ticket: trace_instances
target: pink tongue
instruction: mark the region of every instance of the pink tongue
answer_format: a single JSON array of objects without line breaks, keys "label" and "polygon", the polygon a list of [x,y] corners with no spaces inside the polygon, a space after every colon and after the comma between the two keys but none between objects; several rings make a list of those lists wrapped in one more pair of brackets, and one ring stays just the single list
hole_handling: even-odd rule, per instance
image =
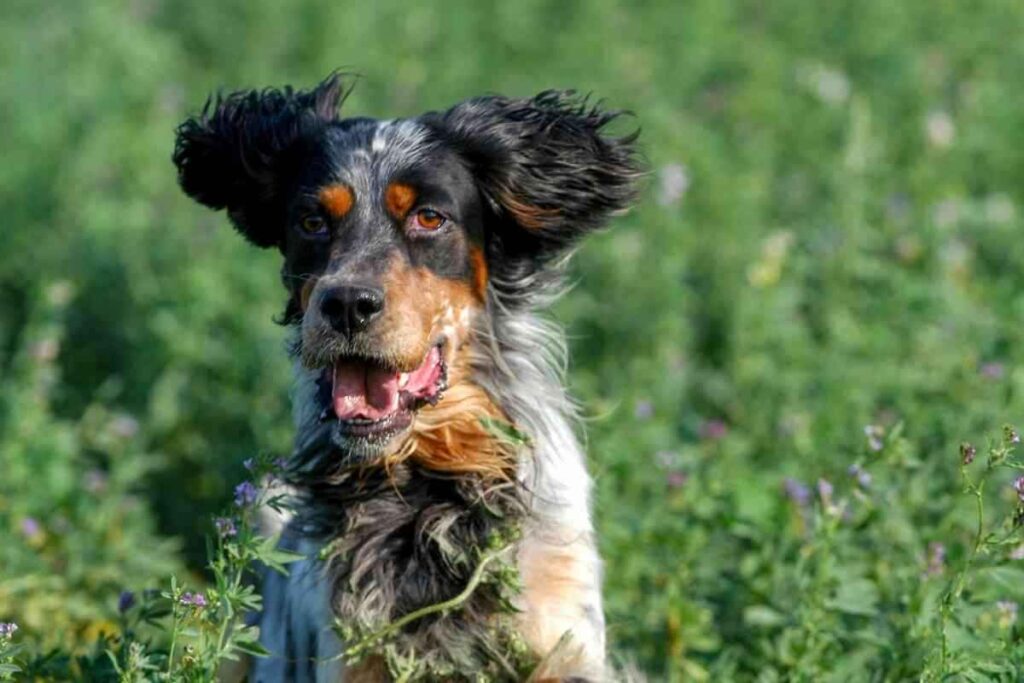
[{"label": "pink tongue", "polygon": [[332,397],[333,408],[337,418],[346,420],[356,418],[380,420],[398,410],[399,400],[398,383],[399,373],[369,366],[358,362],[338,362],[334,369]]},{"label": "pink tongue", "polygon": [[[332,403],[335,414],[339,420],[361,419],[380,420],[396,412],[400,405],[400,373],[361,362],[340,361],[335,364],[333,375]],[[434,347],[420,367],[408,374],[407,380],[401,391],[418,398],[429,396],[435,389],[441,373],[439,350]]]}]

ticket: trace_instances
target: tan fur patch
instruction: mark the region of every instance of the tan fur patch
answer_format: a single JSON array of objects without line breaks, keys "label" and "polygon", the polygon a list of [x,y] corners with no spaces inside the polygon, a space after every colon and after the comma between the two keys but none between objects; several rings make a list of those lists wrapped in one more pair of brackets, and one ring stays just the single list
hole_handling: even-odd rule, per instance
[{"label": "tan fur patch", "polygon": [[474,246],[470,248],[469,253],[473,269],[474,287],[476,295],[481,301],[485,301],[488,281],[488,269],[485,257],[482,249]]},{"label": "tan fur patch", "polygon": [[[454,332],[459,321],[446,319],[456,317],[456,313],[479,306],[470,284],[440,277],[425,267],[411,267],[396,255],[381,283],[385,292],[385,307],[375,326],[382,332],[373,342],[375,348],[400,370],[408,372],[418,367],[440,333]],[[458,344],[460,339],[449,339],[449,344]]]},{"label": "tan fur patch", "polygon": [[557,217],[559,211],[555,209],[548,209],[530,205],[523,202],[509,192],[500,192],[499,201],[513,216],[522,227],[529,229],[542,229],[551,218]]},{"label": "tan fur patch", "polygon": [[417,192],[412,186],[402,183],[390,183],[385,192],[385,204],[390,214],[395,218],[400,220],[404,220],[417,199]]},{"label": "tan fur patch", "polygon": [[352,192],[347,186],[338,184],[325,187],[319,191],[318,198],[321,204],[333,218],[341,218],[348,214],[354,203],[354,198]]},{"label": "tan fur patch", "polygon": [[399,461],[410,459],[432,470],[453,473],[473,473],[491,481],[507,481],[513,479],[518,455],[516,447],[498,437],[487,425],[487,421],[507,422],[507,418],[481,388],[470,381],[467,372],[460,362],[449,367],[449,388],[437,405],[423,407],[416,416],[411,436],[399,451],[388,458],[387,466]]},{"label": "tan fur patch", "polygon": [[592,546],[577,534],[568,532],[563,542],[548,543],[535,538],[527,538],[520,547],[518,561],[523,587],[521,598],[520,630],[525,640],[544,660],[544,664],[535,675],[550,677],[577,675],[603,668],[603,631],[587,618],[587,609],[599,609],[599,579],[589,558],[594,552]]}]

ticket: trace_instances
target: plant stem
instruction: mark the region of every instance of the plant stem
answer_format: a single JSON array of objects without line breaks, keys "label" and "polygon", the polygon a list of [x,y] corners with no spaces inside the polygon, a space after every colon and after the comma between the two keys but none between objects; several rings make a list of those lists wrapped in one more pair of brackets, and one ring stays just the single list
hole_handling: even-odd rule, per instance
[{"label": "plant stem", "polygon": [[403,616],[388,624],[380,630],[365,637],[344,651],[344,656],[349,657],[353,656],[369,645],[388,636],[414,621],[433,613],[442,612],[458,607],[470,597],[482,580],[486,566],[505,551],[506,547],[483,556],[480,562],[464,588],[459,594],[447,600],[420,608]]}]

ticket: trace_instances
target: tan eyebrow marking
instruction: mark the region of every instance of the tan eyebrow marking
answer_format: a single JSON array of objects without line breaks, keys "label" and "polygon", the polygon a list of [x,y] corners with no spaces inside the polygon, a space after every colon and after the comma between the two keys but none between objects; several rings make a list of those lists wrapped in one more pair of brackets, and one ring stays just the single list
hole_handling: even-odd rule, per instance
[{"label": "tan eyebrow marking", "polygon": [[351,191],[347,186],[339,184],[335,184],[324,187],[318,194],[318,200],[331,216],[335,218],[343,218],[351,209],[354,202],[354,198]]},{"label": "tan eyebrow marking", "polygon": [[392,216],[400,220],[404,220],[417,199],[417,193],[415,189],[409,185],[402,183],[392,183],[388,185],[385,194],[385,202],[387,209]]}]

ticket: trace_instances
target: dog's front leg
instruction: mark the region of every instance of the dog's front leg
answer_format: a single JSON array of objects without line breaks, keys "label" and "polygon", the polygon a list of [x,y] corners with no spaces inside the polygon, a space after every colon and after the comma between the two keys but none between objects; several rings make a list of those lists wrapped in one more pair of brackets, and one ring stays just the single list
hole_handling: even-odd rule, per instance
[{"label": "dog's front leg", "polygon": [[533,528],[526,533],[519,550],[518,561],[523,587],[520,603],[520,629],[530,647],[542,657],[542,663],[535,674],[536,680],[577,680],[606,681],[604,620],[601,599],[601,577],[600,562],[593,540],[592,532],[582,532],[563,528],[547,529]]}]

